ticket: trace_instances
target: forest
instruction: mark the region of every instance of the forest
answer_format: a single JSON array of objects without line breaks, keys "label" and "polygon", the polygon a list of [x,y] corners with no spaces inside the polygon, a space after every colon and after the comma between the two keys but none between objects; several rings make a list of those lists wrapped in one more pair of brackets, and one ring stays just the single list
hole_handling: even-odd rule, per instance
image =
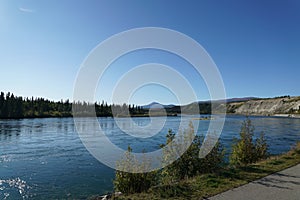
[{"label": "forest", "polygon": [[[96,117],[126,117],[133,116],[137,117],[144,116],[149,116],[149,108],[145,108],[142,106],[131,104],[125,104],[120,105],[116,104],[109,104],[105,101],[92,103],[86,102],[70,102],[69,100],[53,101],[43,98],[25,97],[16,96],[12,93],[8,92],[7,93],[1,92],[0,95],[0,119],[8,119],[31,118],[60,117],[72,117],[75,111],[76,116],[89,117],[93,111],[96,111]],[[195,102],[184,106],[179,106],[165,107],[165,110],[168,116],[176,116],[181,113],[190,114],[198,114],[199,110],[201,114],[211,114],[211,102],[203,102],[199,103]],[[161,116],[163,112],[159,109],[154,110],[154,115]]]},{"label": "forest", "polygon": [[33,98],[35,97],[27,98],[16,96],[12,93],[8,92],[7,93],[1,92],[0,95],[0,118],[3,119],[33,118],[46,117],[73,117],[72,110],[73,103],[76,109],[77,116],[90,116],[90,112],[91,108],[95,109],[97,117],[109,117],[113,116],[112,110],[121,116],[125,116],[126,114],[125,110],[129,110],[130,115],[142,115],[148,112],[140,106],[123,104],[124,105],[116,105],[114,104],[110,105],[103,101],[101,102],[90,103],[84,102],[77,102],[75,103],[68,100],[63,101],[63,100],[57,102],[48,100],[43,98]]}]

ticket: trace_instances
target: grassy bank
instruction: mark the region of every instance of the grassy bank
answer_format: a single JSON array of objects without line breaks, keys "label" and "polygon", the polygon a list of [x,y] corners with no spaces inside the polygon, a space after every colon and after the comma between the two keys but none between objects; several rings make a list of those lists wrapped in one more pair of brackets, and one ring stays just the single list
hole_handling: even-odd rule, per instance
[{"label": "grassy bank", "polygon": [[199,175],[192,178],[183,180],[177,183],[170,185],[160,185],[152,187],[145,193],[141,193],[128,195],[122,195],[118,197],[114,197],[114,199],[161,199],[203,199],[245,184],[258,179],[293,166],[300,163],[300,143],[298,143],[293,149],[286,153],[281,155],[271,157],[265,160],[249,165],[245,167],[241,167],[235,168],[228,166],[216,173]]}]

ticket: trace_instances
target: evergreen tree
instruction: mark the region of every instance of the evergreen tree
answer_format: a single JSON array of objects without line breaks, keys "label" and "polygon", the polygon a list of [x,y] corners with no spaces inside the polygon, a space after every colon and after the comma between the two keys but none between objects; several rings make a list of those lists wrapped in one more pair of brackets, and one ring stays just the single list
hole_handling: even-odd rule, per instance
[{"label": "evergreen tree", "polygon": [[67,117],[72,116],[72,109],[73,103],[77,114],[84,116],[89,116],[92,110],[96,109],[96,116],[112,116],[112,107],[117,117],[118,116],[126,116],[129,114],[137,114],[145,112],[141,107],[137,107],[125,104],[121,105],[108,105],[107,102],[102,101],[102,103],[100,104],[96,102],[92,104],[87,102],[75,102],[71,103],[68,99],[65,101],[62,100],[58,102],[50,101],[46,99],[42,98],[36,98],[32,97],[23,99],[22,97],[18,97],[13,94],[9,92],[8,93],[0,92],[0,118],[11,118],[34,117]]}]

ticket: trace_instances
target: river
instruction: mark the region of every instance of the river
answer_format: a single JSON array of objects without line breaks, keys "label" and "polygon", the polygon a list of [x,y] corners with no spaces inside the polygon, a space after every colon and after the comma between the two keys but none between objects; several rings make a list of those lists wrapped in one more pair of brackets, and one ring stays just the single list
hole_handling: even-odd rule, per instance
[{"label": "river", "polygon": [[[112,191],[113,186],[114,170],[106,166],[91,156],[82,143],[75,129],[73,118],[42,118],[40,119],[0,120],[0,199],[62,199],[66,198],[75,199],[83,199],[93,195],[97,195]],[[255,133],[257,134],[263,131],[266,135],[269,148],[271,154],[277,154],[288,151],[295,142],[300,140],[300,119],[268,117],[250,117],[255,127]],[[165,135],[170,128],[177,132],[181,117],[167,117],[167,120],[162,130],[156,135],[147,139],[139,138],[134,138],[123,133],[112,118],[98,118],[99,124],[109,139],[115,144],[125,149],[130,145],[137,151],[144,149],[150,150],[157,149],[159,145],[165,142]],[[242,123],[245,118],[245,116],[226,116],[225,125],[221,135],[221,142],[229,153],[233,137],[237,137]],[[209,121],[202,120],[198,130],[199,134],[206,133]],[[134,122],[141,126],[146,125],[150,122],[148,118],[134,118]],[[127,127],[128,119],[124,118],[121,125]]]}]

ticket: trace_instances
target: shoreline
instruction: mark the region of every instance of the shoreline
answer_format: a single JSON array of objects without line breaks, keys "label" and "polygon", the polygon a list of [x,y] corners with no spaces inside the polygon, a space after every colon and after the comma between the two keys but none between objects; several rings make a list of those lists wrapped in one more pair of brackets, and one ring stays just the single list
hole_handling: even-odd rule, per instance
[{"label": "shoreline", "polygon": [[275,114],[272,116],[276,117],[289,118],[293,118],[300,119],[300,114]]},{"label": "shoreline", "polygon": [[268,117],[283,118],[298,119],[300,119],[300,114],[255,114],[243,113],[245,114],[241,113],[228,113],[225,115],[236,116],[245,116],[260,117]]},{"label": "shoreline", "polygon": [[[50,118],[72,118],[75,116],[71,115],[66,115],[64,116],[34,116],[20,117],[16,117],[0,118],[0,120],[12,120],[29,119],[33,119]],[[151,114],[153,115],[145,114],[134,114],[129,116],[127,115],[121,115],[117,116],[107,115],[100,115],[96,116],[97,118],[101,117],[106,118],[121,118],[138,117],[158,117],[165,116],[165,115],[159,114]],[[166,115],[167,117],[176,117],[179,115],[176,113],[171,113]],[[88,118],[93,117],[95,116],[82,115],[77,117]]]},{"label": "shoreline", "polygon": [[[296,119],[300,119],[300,114],[261,114],[233,113],[226,113],[226,115],[235,116],[244,116],[263,117],[268,117],[285,118]],[[160,117],[164,116],[171,117],[178,117],[182,114],[178,113],[168,113],[167,115],[159,114],[151,114],[153,115],[146,114],[142,114],[124,115],[113,116],[111,115],[99,115],[95,116],[98,118],[101,117],[106,118],[110,117],[111,118],[120,118],[139,117]],[[32,116],[20,117],[16,117],[0,118],[0,120],[13,120],[28,119],[55,118],[70,118],[75,117],[71,114],[67,114],[69,115],[57,116],[50,115],[48,116]],[[204,115],[208,115],[212,116],[214,115],[218,115],[218,113],[214,114],[208,114],[210,113],[205,114],[201,113],[203,114],[199,114],[199,116]],[[94,116],[83,115],[82,116],[78,116],[78,117],[87,118],[92,117]],[[211,119],[215,119],[213,118],[207,118],[207,120]],[[191,114],[192,117],[196,114]]]}]

